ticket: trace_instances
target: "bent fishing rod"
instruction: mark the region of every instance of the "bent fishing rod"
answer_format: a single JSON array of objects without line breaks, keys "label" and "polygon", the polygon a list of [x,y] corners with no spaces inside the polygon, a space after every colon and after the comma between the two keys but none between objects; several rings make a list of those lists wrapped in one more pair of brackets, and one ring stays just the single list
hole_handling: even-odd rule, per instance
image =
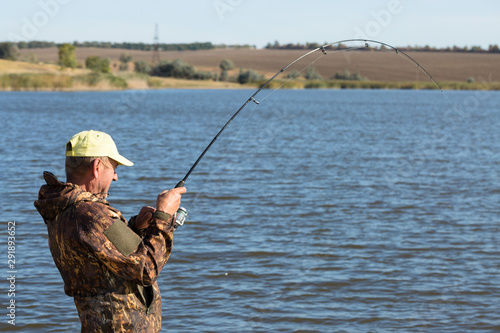
[{"label": "bent fishing rod", "polygon": [[[252,101],[259,106],[259,102],[255,97],[276,78],[292,66],[301,60],[315,53],[320,53],[320,56],[315,59],[308,64],[296,75],[272,91],[269,95],[282,87],[285,83],[299,75],[304,70],[324,56],[330,53],[345,52],[370,48],[379,51],[392,52],[402,57],[419,68],[437,87],[442,93],[443,89],[434,79],[428,71],[424,68],[414,59],[406,53],[393,46],[383,42],[367,39],[346,39],[321,46],[309,51],[294,60],[281,69],[255,91],[231,117],[220,130],[206,147],[191,167],[182,180],[178,182],[175,188],[184,187],[188,178],[211,147],[236,116]],[[177,213],[178,223],[176,219],[176,224],[182,225],[187,215],[186,210],[181,207]],[[342,44],[360,42],[363,44],[344,48]],[[381,49],[372,48],[370,44],[378,45]],[[328,51],[331,47],[331,52]]]}]

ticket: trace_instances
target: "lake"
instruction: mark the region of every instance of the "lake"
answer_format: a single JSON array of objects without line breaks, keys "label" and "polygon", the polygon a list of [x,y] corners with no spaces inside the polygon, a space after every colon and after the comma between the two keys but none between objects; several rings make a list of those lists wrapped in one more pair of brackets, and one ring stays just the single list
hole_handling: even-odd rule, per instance
[{"label": "lake", "polygon": [[[250,103],[228,127],[189,177],[182,203],[189,215],[186,224],[175,233],[173,254],[158,279],[163,299],[163,331],[177,332],[491,332],[500,330],[500,245],[498,207],[500,200],[500,92],[459,92],[379,90],[263,90],[256,98],[261,104]],[[111,185],[109,201],[129,219],[144,205],[154,205],[157,193],[175,186],[217,132],[254,91],[248,90],[158,90],[154,91],[87,92],[0,92],[0,115],[3,128],[0,145],[3,195],[1,246],[6,250],[8,221],[16,221],[16,326],[7,325],[8,283],[7,251],[3,253],[2,330],[29,332],[77,332],[80,326],[73,300],[64,294],[62,280],[49,253],[46,226],[33,206],[45,169],[64,179],[64,145],[74,133],[91,129],[105,131],[113,137],[121,154],[136,163],[133,167],[118,167],[119,180]]]}]

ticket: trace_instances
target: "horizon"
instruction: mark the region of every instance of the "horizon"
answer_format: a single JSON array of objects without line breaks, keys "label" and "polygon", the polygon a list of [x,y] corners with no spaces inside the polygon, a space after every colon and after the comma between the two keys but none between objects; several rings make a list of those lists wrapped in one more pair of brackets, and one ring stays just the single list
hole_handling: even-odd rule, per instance
[{"label": "horizon", "polygon": [[[255,45],[245,44],[214,43],[209,41],[177,42],[179,43],[165,43],[159,42],[159,45],[180,45],[203,44],[210,43],[214,48],[223,47],[231,48],[234,47],[248,47],[258,49],[263,49],[270,45],[272,45],[277,42],[281,46],[292,45],[300,45],[317,44],[321,46],[329,44],[333,44],[338,42],[321,43],[312,41],[307,41],[303,43],[282,43],[278,40],[266,43],[262,48]],[[6,40],[0,41],[0,43],[10,42],[16,44],[24,42],[27,43],[52,43],[56,45],[69,44],[76,44],[91,43],[104,44],[108,43],[112,45],[121,44],[134,44],[155,45],[155,43],[138,42],[124,41],[120,42],[107,40],[98,40],[68,41],[58,42],[47,40],[34,40],[13,42]],[[476,47],[481,47],[481,50],[488,51],[489,46],[500,46],[499,43],[489,43],[486,48],[480,45],[450,45],[437,47],[433,45],[391,45],[397,48],[411,48],[418,49],[429,48],[432,50],[443,50],[454,47],[470,49]],[[160,50],[158,51],[168,51],[170,50]]]},{"label": "horizon", "polygon": [[174,44],[207,41],[215,45],[249,45],[261,48],[277,40],[281,44],[313,43],[326,44],[345,39],[358,38],[379,40],[398,47],[409,46],[429,46],[435,48],[480,46],[483,50],[498,43],[497,32],[500,27],[500,3],[493,0],[478,1],[472,6],[467,1],[397,0],[372,1],[364,0],[339,3],[325,0],[301,1],[274,1],[269,3],[262,0],[247,1],[241,0],[218,0],[206,1],[194,0],[187,3],[145,0],[141,4],[125,3],[115,0],[104,2],[90,0],[84,3],[71,0],[27,0],[20,5],[16,0],[6,0],[0,4],[0,40],[16,42],[33,40],[60,43],[79,41],[98,41],[116,43],[137,43],[154,44],[156,23],[159,27],[159,44]]}]

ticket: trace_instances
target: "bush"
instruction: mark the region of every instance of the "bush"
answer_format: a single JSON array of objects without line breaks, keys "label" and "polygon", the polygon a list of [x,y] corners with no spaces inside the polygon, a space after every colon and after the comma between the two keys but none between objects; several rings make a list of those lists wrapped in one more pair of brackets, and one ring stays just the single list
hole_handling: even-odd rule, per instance
[{"label": "bush", "polygon": [[367,80],[367,78],[366,77],[362,77],[359,72],[356,72],[352,74],[346,69],[344,72],[344,74],[341,74],[337,72],[335,74],[334,79],[339,80],[347,80],[358,81]]},{"label": "bush", "polygon": [[0,43],[0,59],[12,60],[16,60],[18,55],[18,50],[16,46],[12,43],[6,42],[4,43]]},{"label": "bush", "polygon": [[132,56],[130,54],[126,53],[122,53],[119,58],[120,62],[127,64],[128,62],[132,61]]},{"label": "bush", "polygon": [[207,72],[197,71],[195,67],[179,59],[172,62],[170,61],[163,61],[157,66],[152,70],[151,75],[163,77],[169,77],[186,79],[201,80],[206,80],[211,79],[215,76],[211,73]]},{"label": "bush", "polygon": [[227,81],[228,79],[228,71],[226,70],[222,70],[219,78],[220,81]]},{"label": "bush", "polygon": [[316,68],[312,67],[308,67],[305,74],[305,78],[308,80],[321,80],[324,78],[319,73]]},{"label": "bush", "polygon": [[153,73],[155,76],[166,77],[187,78],[191,78],[194,75],[195,71],[194,67],[190,65],[185,63],[179,59],[172,62],[170,61],[161,61],[159,65],[154,68]]},{"label": "bush", "polygon": [[231,70],[235,68],[235,66],[233,62],[231,60],[227,59],[223,59],[219,65],[221,70],[224,71]]},{"label": "bush", "polygon": [[144,61],[140,60],[142,61],[138,61],[134,62],[135,72],[146,74],[149,74],[151,71],[151,66]]},{"label": "bush", "polygon": [[90,69],[95,72],[102,73],[109,73],[111,72],[109,59],[105,58],[101,58],[98,56],[90,56],[86,58],[85,64],[86,68]]},{"label": "bush", "polygon": [[241,84],[256,82],[264,79],[264,76],[259,74],[255,71],[251,69],[245,71],[241,70],[238,76],[237,81]]},{"label": "bush", "polygon": [[77,62],[75,53],[76,49],[76,47],[70,44],[66,43],[63,43],[58,49],[59,65],[63,67],[70,68],[76,68],[77,66]]},{"label": "bush", "polygon": [[120,60],[119,70],[122,71],[128,71],[129,67],[128,63],[131,61],[132,61],[132,57],[130,54],[126,53],[122,53],[120,56],[119,60]]},{"label": "bush", "polygon": [[115,87],[118,88],[124,89],[128,87],[128,84],[126,80],[120,77],[119,77],[109,74],[108,73],[107,78],[108,79],[110,84]]},{"label": "bush", "polygon": [[216,80],[218,75],[211,72],[209,72],[197,71],[192,78],[196,80]]}]

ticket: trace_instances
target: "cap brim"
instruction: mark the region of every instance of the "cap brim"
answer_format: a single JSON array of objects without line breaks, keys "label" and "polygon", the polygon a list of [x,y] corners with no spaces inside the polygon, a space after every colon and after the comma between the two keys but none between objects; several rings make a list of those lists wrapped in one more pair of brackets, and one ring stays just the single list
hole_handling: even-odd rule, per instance
[{"label": "cap brim", "polygon": [[115,155],[117,156],[110,156],[108,157],[114,160],[120,165],[129,166],[133,166],[134,164],[134,163],[124,157],[120,155]]}]

